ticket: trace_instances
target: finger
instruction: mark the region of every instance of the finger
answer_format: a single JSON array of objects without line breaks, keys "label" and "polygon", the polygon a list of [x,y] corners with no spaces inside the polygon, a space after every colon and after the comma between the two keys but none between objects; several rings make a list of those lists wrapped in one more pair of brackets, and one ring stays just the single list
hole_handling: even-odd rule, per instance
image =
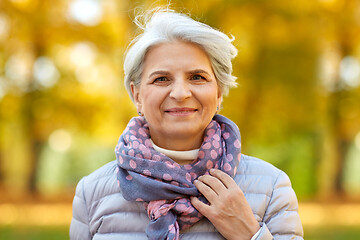
[{"label": "finger", "polygon": [[218,169],[210,169],[209,173],[210,171],[211,176],[215,177],[221,181],[225,187],[229,189],[232,188],[236,188],[238,187],[236,183],[232,177],[231,177],[226,173]]},{"label": "finger", "polygon": [[214,202],[216,199],[218,195],[217,194],[211,187],[205,184],[201,181],[199,180],[195,180],[194,183],[195,186],[198,190],[210,203],[210,204]]},{"label": "finger", "polygon": [[222,181],[217,178],[213,176],[208,175],[204,175],[200,177],[199,176],[198,180],[210,187],[217,195],[221,195],[223,192],[227,190],[227,188],[222,182]]},{"label": "finger", "polygon": [[207,215],[210,211],[210,206],[206,204],[201,201],[196,197],[191,197],[190,199],[191,203],[194,207],[195,208],[203,215],[206,217],[207,217]]}]

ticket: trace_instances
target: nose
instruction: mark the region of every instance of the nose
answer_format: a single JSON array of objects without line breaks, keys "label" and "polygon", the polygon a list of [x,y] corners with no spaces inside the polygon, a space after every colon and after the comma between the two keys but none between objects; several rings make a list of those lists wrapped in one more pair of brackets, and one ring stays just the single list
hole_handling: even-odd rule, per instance
[{"label": "nose", "polygon": [[180,81],[180,79],[173,82],[171,90],[170,94],[170,97],[178,101],[181,101],[186,99],[190,97],[191,96],[191,92],[189,83],[186,82],[188,81],[181,79]]}]

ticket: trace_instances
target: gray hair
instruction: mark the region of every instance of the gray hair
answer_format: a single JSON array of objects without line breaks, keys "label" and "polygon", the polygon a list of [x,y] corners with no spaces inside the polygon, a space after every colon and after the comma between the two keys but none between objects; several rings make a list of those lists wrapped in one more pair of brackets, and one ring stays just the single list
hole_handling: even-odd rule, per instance
[{"label": "gray hair", "polygon": [[232,75],[232,60],[237,54],[237,50],[232,43],[234,38],[230,39],[227,35],[203,23],[196,21],[184,14],[167,9],[157,9],[146,19],[148,19],[143,26],[139,20],[142,16],[140,15],[135,18],[135,24],[144,31],[134,39],[130,44],[125,57],[124,64],[124,72],[125,76],[124,83],[132,101],[134,101],[130,85],[131,81],[136,85],[140,84],[144,60],[146,54],[150,48],[161,43],[183,41],[197,44],[206,52],[210,60],[218,84],[223,95],[227,95],[231,87],[237,87],[236,77]]}]

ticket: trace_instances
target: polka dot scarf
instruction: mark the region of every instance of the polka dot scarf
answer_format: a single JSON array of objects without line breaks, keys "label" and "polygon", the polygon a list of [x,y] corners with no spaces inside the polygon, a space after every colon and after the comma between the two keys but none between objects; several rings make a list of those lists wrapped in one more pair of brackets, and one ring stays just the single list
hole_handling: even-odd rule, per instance
[{"label": "polka dot scarf", "polygon": [[146,229],[146,234],[150,240],[166,239],[173,240],[179,239],[179,232],[189,227],[200,220],[203,216],[191,205],[190,196],[198,196],[203,202],[207,201],[200,194],[192,182],[200,176],[208,173],[211,168],[216,168],[222,170],[234,178],[241,155],[240,150],[240,134],[238,128],[235,123],[223,116],[219,115],[215,115],[213,119],[207,127],[204,134],[204,139],[199,151],[197,159],[189,164],[181,166],[165,155],[154,150],[150,141],[149,130],[146,120],[142,117],[136,117],[131,119],[120,138],[115,150],[118,163],[117,174],[118,181],[123,197],[127,200],[144,202],[150,221]]}]

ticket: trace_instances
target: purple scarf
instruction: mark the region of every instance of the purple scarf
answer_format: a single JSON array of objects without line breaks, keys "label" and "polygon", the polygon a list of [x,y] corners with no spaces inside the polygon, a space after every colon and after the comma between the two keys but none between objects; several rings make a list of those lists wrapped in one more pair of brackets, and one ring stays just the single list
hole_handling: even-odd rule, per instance
[{"label": "purple scarf", "polygon": [[216,114],[205,130],[204,139],[199,151],[197,159],[190,164],[181,166],[165,155],[154,150],[150,141],[149,129],[146,120],[142,117],[136,117],[131,119],[123,133],[120,137],[118,144],[115,149],[116,156],[118,163],[117,176],[123,196],[126,200],[144,202],[150,219],[151,220],[146,230],[146,234],[150,240],[155,240],[164,239],[175,240],[179,239],[179,231],[187,228],[200,220],[203,216],[192,206],[189,198],[192,196],[200,196],[200,200],[207,202],[205,198],[200,195],[192,181],[205,174],[209,174],[210,168],[216,168],[221,170],[234,177],[241,157],[240,148],[241,147],[239,130],[235,123],[223,116]]}]

